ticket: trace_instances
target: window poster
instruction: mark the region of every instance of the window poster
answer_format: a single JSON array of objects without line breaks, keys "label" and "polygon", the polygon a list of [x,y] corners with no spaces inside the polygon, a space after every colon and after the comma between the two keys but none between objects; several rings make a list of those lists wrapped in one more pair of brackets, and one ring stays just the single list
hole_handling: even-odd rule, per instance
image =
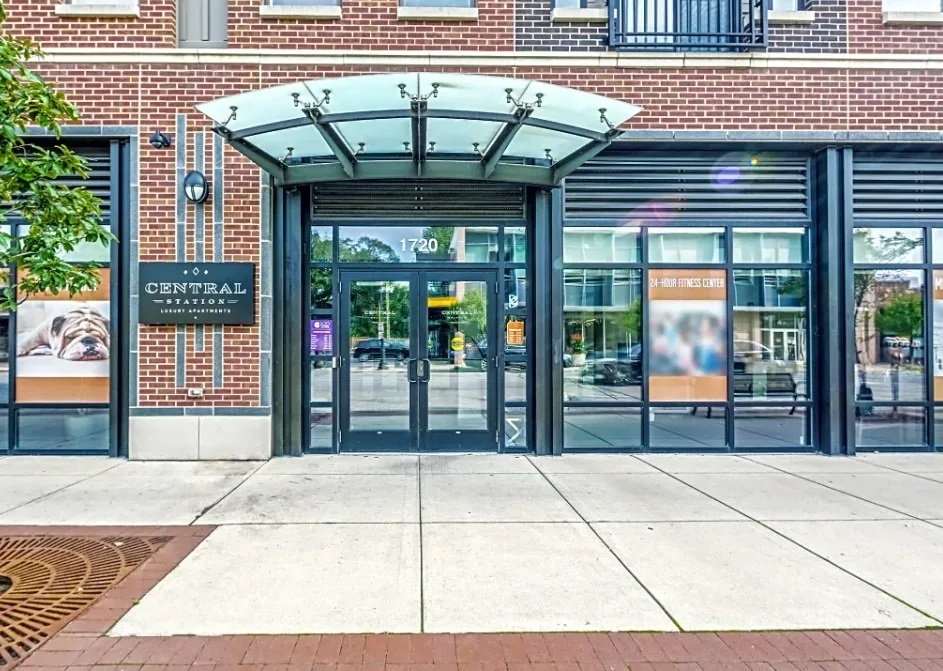
[{"label": "window poster", "polygon": [[727,400],[727,374],[726,271],[722,269],[653,269],[649,272],[650,386],[650,401],[677,401],[722,402]]},{"label": "window poster", "polygon": [[66,293],[35,295],[16,308],[16,401],[27,403],[109,403],[111,343],[110,304],[110,270],[100,269],[101,280],[98,289],[69,297]]},{"label": "window poster", "polygon": [[933,355],[934,397],[936,401],[943,400],[943,270],[933,270],[933,313]]}]

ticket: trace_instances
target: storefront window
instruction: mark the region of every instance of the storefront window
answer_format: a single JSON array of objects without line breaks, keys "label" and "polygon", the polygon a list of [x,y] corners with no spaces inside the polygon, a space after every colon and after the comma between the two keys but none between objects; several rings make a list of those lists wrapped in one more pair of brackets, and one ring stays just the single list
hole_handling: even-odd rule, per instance
[{"label": "storefront window", "polygon": [[725,448],[728,444],[726,428],[726,412],[725,407],[651,407],[649,415],[649,429],[651,446],[655,448],[669,448],[683,450],[700,451]]},{"label": "storefront window", "polygon": [[506,227],[504,230],[505,254],[505,263],[524,264],[527,260],[527,243],[526,228],[522,227]]},{"label": "storefront window", "polygon": [[784,264],[798,264],[807,262],[807,246],[805,228],[749,228],[747,229],[733,229],[733,263]]},{"label": "storefront window", "polygon": [[641,446],[641,408],[623,407],[606,408],[598,407],[569,407],[564,410],[564,445],[567,450],[603,451],[616,449],[637,448]]},{"label": "storefront window", "polygon": [[853,254],[855,263],[882,264],[892,263],[909,264],[916,264],[924,262],[924,244],[923,229],[913,228],[855,228],[853,235]]},{"label": "storefront window", "polygon": [[908,407],[870,406],[859,403],[856,415],[856,444],[858,448],[918,447],[927,445],[926,426],[926,407]]},{"label": "storefront window", "polygon": [[338,227],[339,258],[340,262],[385,263],[495,263],[499,262],[498,228],[489,226],[398,226],[388,227],[375,226],[371,227]]},{"label": "storefront window", "polygon": [[808,364],[808,275],[806,271],[790,270],[734,270],[733,346],[734,400],[756,399],[773,400],[778,399],[807,400]]},{"label": "storefront window", "polygon": [[641,240],[638,228],[618,227],[582,227],[564,229],[564,263],[638,263],[641,255]]},{"label": "storefront window", "polygon": [[312,263],[329,263],[333,261],[333,227],[312,227],[310,233],[310,259]]},{"label": "storefront window", "polygon": [[780,407],[756,406],[751,407],[737,406],[734,412],[734,440],[738,449],[771,449],[794,450],[810,446],[808,431],[807,407]]},{"label": "storefront window", "polygon": [[725,228],[668,228],[648,231],[649,261],[653,263],[721,263],[725,261]]},{"label": "storefront window", "polygon": [[925,279],[923,270],[856,270],[854,274],[854,299],[856,399],[861,417],[869,417],[873,411],[870,401],[920,401],[927,398],[924,371],[926,353],[924,343],[924,297]]}]

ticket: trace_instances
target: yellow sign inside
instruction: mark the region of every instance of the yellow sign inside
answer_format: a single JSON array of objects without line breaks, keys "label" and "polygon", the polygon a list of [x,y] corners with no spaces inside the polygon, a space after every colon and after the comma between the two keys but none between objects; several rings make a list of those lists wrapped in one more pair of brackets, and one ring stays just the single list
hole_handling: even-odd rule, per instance
[{"label": "yellow sign inside", "polygon": [[509,321],[506,326],[506,341],[508,345],[515,346],[520,346],[524,344],[524,322]]},{"label": "yellow sign inside", "polygon": [[461,336],[456,336],[451,339],[451,347],[453,351],[458,352],[463,350],[464,344],[464,340]]}]

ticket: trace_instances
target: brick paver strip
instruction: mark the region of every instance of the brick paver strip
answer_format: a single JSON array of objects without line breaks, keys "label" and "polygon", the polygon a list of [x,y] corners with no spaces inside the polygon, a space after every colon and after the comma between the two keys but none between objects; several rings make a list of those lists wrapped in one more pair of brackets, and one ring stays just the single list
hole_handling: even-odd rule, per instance
[{"label": "brick paver strip", "polygon": [[174,537],[131,574],[19,665],[21,671],[943,671],[943,629],[922,630],[652,633],[432,634],[367,635],[357,634],[238,636],[109,637],[104,635],[129,609],[208,536],[214,527],[0,527],[0,535],[161,535]]}]

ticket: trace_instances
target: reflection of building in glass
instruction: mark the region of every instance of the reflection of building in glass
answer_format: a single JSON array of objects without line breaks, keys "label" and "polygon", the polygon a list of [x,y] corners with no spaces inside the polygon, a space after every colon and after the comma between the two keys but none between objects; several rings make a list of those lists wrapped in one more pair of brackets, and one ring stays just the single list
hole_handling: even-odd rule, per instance
[{"label": "reflection of building in glass", "polygon": [[[639,359],[641,342],[641,306],[642,288],[640,271],[631,269],[610,270],[566,269],[564,273],[564,313],[566,342],[572,351],[596,358]],[[582,344],[573,349],[575,343]]]},{"label": "reflection of building in glass", "polygon": [[739,270],[734,272],[733,338],[735,367],[747,372],[754,372],[771,366],[795,372],[805,367],[807,359],[807,287],[804,273],[800,271],[780,270]]}]

